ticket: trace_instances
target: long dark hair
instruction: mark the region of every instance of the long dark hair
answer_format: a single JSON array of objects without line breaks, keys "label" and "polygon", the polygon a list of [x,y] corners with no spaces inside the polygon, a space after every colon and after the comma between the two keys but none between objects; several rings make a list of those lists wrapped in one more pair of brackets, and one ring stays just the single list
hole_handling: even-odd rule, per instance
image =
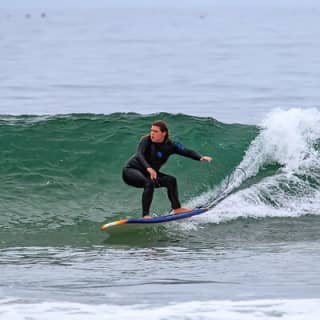
[{"label": "long dark hair", "polygon": [[166,122],[162,120],[158,120],[154,122],[153,121],[152,126],[156,126],[160,128],[161,132],[166,132],[166,136],[164,140],[164,142],[168,141],[169,137],[169,133],[168,126]]},{"label": "long dark hair", "polygon": [[[167,142],[169,139],[169,133],[168,126],[166,122],[162,120],[158,120],[154,122],[153,121],[152,126],[156,126],[159,127],[160,131],[162,132],[166,132],[166,136],[164,140],[164,142]],[[146,137],[150,137],[150,134],[148,134],[144,136],[143,135],[142,139]]]},{"label": "long dark hair", "polygon": [[169,140],[169,131],[167,123],[162,120],[158,120],[156,121],[151,125],[158,127],[159,127],[161,132],[166,132],[166,136],[164,140],[165,142]]}]

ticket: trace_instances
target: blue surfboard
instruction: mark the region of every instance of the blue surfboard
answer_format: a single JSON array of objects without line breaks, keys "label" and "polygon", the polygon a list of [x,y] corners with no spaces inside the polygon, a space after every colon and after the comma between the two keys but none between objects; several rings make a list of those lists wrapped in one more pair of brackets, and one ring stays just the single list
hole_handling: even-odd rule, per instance
[{"label": "blue surfboard", "polygon": [[149,225],[163,223],[167,223],[167,222],[179,220],[187,218],[205,213],[208,209],[209,208],[196,208],[192,210],[184,213],[175,214],[171,214],[162,216],[158,216],[150,218],[135,218],[123,219],[104,224],[101,226],[101,230],[104,231],[112,229],[117,226],[133,224],[131,225]]}]

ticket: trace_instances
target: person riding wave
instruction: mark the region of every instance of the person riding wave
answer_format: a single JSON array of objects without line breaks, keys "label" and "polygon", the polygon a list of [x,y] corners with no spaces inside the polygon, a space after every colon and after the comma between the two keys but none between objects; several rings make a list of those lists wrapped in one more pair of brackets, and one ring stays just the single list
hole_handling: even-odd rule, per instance
[{"label": "person riding wave", "polygon": [[144,189],[142,196],[142,214],[144,218],[150,218],[150,208],[152,201],[155,188],[165,187],[174,213],[177,214],[193,210],[190,208],[182,208],[178,196],[178,189],[176,177],[158,171],[166,162],[171,154],[176,154],[200,161],[211,161],[212,157],[201,155],[197,152],[186,148],[182,145],[169,139],[169,132],[167,124],[163,120],[158,120],[152,124],[150,134],[143,137],[138,146],[136,154],[130,158],[123,169],[122,176],[125,183],[131,186]]}]

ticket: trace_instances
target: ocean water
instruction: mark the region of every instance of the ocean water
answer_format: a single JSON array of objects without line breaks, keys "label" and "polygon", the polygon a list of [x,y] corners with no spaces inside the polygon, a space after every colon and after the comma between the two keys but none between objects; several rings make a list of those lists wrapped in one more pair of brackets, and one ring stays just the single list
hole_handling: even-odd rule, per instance
[{"label": "ocean water", "polygon": [[[318,264],[320,260],[320,120],[319,99],[320,49],[318,21],[319,5],[308,3],[290,6],[273,2],[260,6],[251,3],[198,5],[189,0],[188,5],[118,5],[109,3],[101,8],[15,8],[5,5],[0,11],[0,271],[0,319],[153,319],[318,319],[320,312],[320,281]],[[100,224],[126,217],[141,216],[141,190],[128,187],[121,180],[121,167],[134,152],[141,136],[147,133],[152,122],[158,118],[167,121],[173,139],[214,159],[209,165],[173,155],[162,170],[178,177],[181,202],[188,207],[202,205],[225,191],[229,195],[208,213],[186,220],[161,226],[114,233],[100,232]],[[157,190],[152,206],[153,214],[166,214],[170,209],[165,190]]]},{"label": "ocean water", "polygon": [[136,8],[133,4],[123,8],[83,9],[72,8],[48,9],[1,9],[0,30],[1,42],[0,61],[1,101],[0,114],[51,114],[88,112],[105,114],[130,111],[140,113],[160,112],[181,113],[212,117],[224,122],[259,123],[270,109],[278,107],[318,107],[319,97],[319,78],[320,52],[318,19],[319,5],[282,6],[272,0],[268,6],[241,5],[221,5],[204,6],[156,7],[148,6]]}]

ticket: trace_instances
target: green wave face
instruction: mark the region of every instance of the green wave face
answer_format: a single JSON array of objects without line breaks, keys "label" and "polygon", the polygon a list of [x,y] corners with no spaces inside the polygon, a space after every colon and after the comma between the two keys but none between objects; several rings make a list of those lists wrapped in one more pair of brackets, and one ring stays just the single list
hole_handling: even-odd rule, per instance
[{"label": "green wave face", "polygon": [[[261,127],[237,124],[224,124],[213,119],[163,113],[151,115],[125,114],[121,113],[108,115],[79,114],[53,117],[27,116],[2,116],[0,120],[1,161],[0,166],[1,199],[0,214],[0,246],[45,245],[86,245],[101,244],[103,237],[99,229],[100,224],[126,217],[141,217],[141,190],[125,185],[121,178],[122,167],[135,151],[141,137],[148,133],[152,122],[159,119],[165,120],[169,125],[171,138],[204,155],[210,155],[214,159],[212,163],[194,161],[177,155],[172,156],[161,171],[177,176],[179,187],[180,199],[184,205],[195,206],[203,204],[225,191],[229,195],[202,219],[199,215],[197,223],[209,227],[224,222],[253,218],[290,218],[311,215],[318,218],[320,211],[320,158],[319,154],[320,114],[317,110],[290,109],[271,112],[265,119]],[[172,231],[159,228],[156,232],[141,230],[124,235],[126,243],[165,240]],[[152,211],[156,214],[165,214],[171,209],[165,190],[157,188],[152,205]],[[173,239],[180,233],[173,231]],[[117,240],[124,239],[122,234]]]},{"label": "green wave face", "polygon": [[[188,201],[218,184],[239,163],[250,143],[257,133],[257,128],[238,124],[230,125],[224,124],[209,118],[199,118],[182,115],[160,114],[144,116],[136,114],[99,115],[83,114],[49,117],[30,116],[2,117],[0,123],[1,163],[0,167],[1,183],[1,202],[0,223],[4,231],[1,241],[5,243],[12,241],[18,244],[20,240],[14,240],[20,233],[31,234],[33,238],[47,242],[46,237],[41,235],[50,233],[57,236],[56,242],[73,235],[83,227],[85,234],[91,228],[96,228],[97,223],[126,216],[140,216],[141,212],[140,204],[141,190],[126,186],[121,180],[121,171],[128,158],[133,154],[141,137],[148,133],[152,122],[158,119],[166,120],[169,126],[171,138],[203,154],[213,156],[214,162],[210,164],[196,161],[173,155],[162,171],[175,175],[178,179],[180,195],[182,202]],[[152,207],[154,212],[167,212],[170,208],[164,190],[157,190]]]}]

